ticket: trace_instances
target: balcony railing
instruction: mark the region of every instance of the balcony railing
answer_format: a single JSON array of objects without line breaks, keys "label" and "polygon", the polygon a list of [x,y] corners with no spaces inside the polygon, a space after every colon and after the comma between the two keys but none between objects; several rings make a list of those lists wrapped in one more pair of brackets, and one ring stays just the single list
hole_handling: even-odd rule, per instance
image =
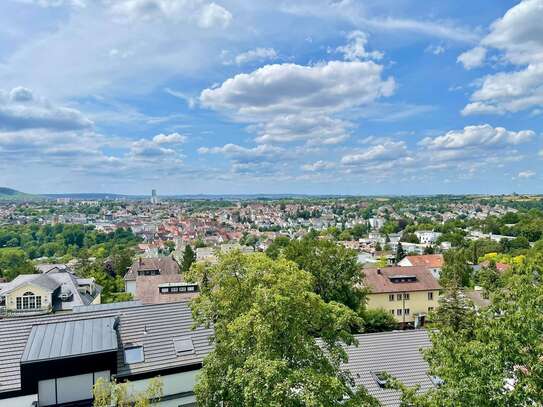
[{"label": "balcony railing", "polygon": [[52,310],[51,306],[46,306],[38,308],[28,309],[9,309],[4,306],[0,306],[0,317],[14,317],[33,316],[45,314],[50,313]]}]

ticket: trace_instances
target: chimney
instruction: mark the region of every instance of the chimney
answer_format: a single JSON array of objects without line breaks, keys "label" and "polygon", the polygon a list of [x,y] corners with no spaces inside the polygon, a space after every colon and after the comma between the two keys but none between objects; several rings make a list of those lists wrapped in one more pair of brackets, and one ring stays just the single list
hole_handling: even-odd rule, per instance
[{"label": "chimney", "polygon": [[141,255],[139,258],[139,265],[142,266],[143,265],[143,261]]}]

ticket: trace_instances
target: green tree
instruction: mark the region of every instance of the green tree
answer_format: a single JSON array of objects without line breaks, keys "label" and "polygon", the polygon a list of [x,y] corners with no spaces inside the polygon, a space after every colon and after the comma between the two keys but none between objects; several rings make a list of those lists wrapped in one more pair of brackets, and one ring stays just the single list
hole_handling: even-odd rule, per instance
[{"label": "green tree", "polygon": [[[340,370],[340,364],[346,361],[346,354],[340,343],[353,343],[350,327],[361,322],[353,311],[339,303],[323,301],[321,297],[313,292],[314,282],[311,274],[298,268],[296,264],[285,259],[273,260],[263,254],[248,256],[233,252],[221,256],[218,265],[199,264],[191,269],[191,281],[204,282],[200,295],[192,301],[193,316],[197,324],[214,327],[214,350],[205,358],[195,391],[199,406],[339,406],[364,405],[371,400],[362,388],[354,390],[349,376]],[[321,337],[322,343],[317,342],[316,336]]]},{"label": "green tree", "polygon": [[190,245],[187,245],[183,253],[183,257],[181,265],[181,271],[186,272],[188,272],[193,263],[196,261],[196,254]]},{"label": "green tree", "polygon": [[442,325],[431,333],[433,347],[426,352],[432,374],[439,377],[444,381],[440,387],[412,401],[412,405],[423,406],[471,406],[492,407],[497,406],[518,407],[543,405],[543,366],[542,362],[543,348],[541,337],[543,330],[543,275],[542,271],[543,257],[537,255],[526,264],[517,267],[507,280],[505,286],[493,294],[491,306],[475,314],[472,328],[456,330],[452,326]]},{"label": "green tree", "polygon": [[468,263],[464,252],[460,250],[450,250],[444,253],[444,266],[440,274],[440,281],[442,285],[450,287],[465,287],[469,285],[472,279],[473,269]]},{"label": "green tree", "polygon": [[151,378],[145,390],[138,392],[134,390],[129,381],[125,382],[107,381],[100,377],[93,386],[92,392],[94,398],[93,407],[109,407],[113,406],[120,407],[146,407],[155,406],[163,396],[163,382],[159,375],[158,377]]},{"label": "green tree", "polygon": [[365,333],[381,332],[394,330],[399,326],[395,319],[390,312],[383,309],[366,309],[360,313],[360,315],[363,321],[363,327],[362,331]]},{"label": "green tree", "polygon": [[334,301],[344,304],[357,312],[365,297],[364,292],[361,288],[363,278],[358,261],[356,252],[332,241],[313,239],[292,240],[284,251],[285,258],[293,261],[302,269],[313,275],[315,284],[314,289],[326,302]]},{"label": "green tree", "polygon": [[282,253],[285,248],[289,245],[290,241],[289,237],[284,236],[280,236],[276,238],[275,238],[271,244],[268,247],[265,252],[269,257],[273,259],[277,259]]}]

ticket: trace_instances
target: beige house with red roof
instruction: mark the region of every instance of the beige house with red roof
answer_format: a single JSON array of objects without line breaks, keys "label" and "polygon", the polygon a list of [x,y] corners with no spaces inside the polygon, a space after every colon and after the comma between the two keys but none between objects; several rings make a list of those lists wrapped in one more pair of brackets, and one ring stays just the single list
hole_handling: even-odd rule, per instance
[{"label": "beige house with red roof", "polygon": [[383,309],[392,314],[398,323],[419,326],[423,326],[428,316],[438,305],[438,300],[441,287],[437,280],[426,266],[416,267],[391,267],[364,269],[364,284],[370,291],[367,297],[367,309]]}]

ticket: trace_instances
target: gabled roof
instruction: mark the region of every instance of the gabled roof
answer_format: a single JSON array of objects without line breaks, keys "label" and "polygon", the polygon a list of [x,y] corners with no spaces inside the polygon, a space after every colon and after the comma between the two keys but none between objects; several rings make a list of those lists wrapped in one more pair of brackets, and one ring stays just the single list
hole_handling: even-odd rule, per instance
[{"label": "gabled roof", "polygon": [[391,407],[396,407],[400,405],[401,392],[391,389],[385,389],[379,386],[373,374],[382,372],[386,372],[400,381],[409,388],[419,384],[421,393],[430,389],[435,386],[428,375],[429,366],[422,356],[421,350],[432,347],[426,330],[410,330],[354,335],[358,342],[358,346],[349,346],[345,347],[348,357],[348,362],[341,367],[350,371],[356,385],[362,385],[368,390],[369,394],[378,399],[382,406]]},{"label": "gabled roof", "polygon": [[48,275],[38,274],[27,274],[25,275],[20,275],[10,282],[2,287],[0,294],[5,295],[22,286],[27,285],[33,285],[44,289],[49,291],[53,291],[57,289],[61,284],[54,278]]},{"label": "gabled roof", "polygon": [[[410,291],[420,291],[437,290],[441,288],[438,282],[433,276],[427,267],[386,267],[384,268],[369,268],[363,270],[364,276],[364,284],[370,289],[372,293],[390,293]],[[392,279],[406,277],[416,277],[416,281],[408,282],[393,282]]]}]

